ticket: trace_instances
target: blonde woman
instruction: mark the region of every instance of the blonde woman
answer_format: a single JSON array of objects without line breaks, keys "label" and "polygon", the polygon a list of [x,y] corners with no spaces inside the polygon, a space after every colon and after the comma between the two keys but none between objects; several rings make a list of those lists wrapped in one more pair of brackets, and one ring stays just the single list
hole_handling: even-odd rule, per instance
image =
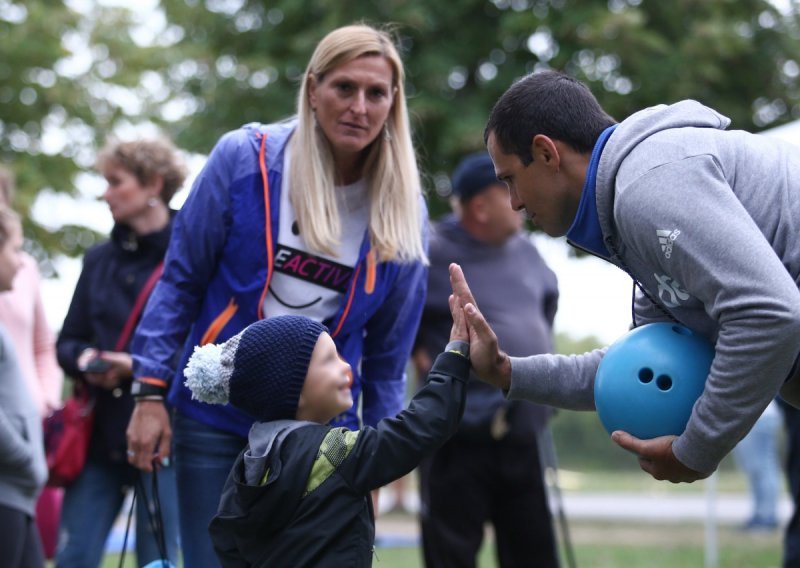
[{"label": "blonde woman", "polygon": [[[353,397],[360,402],[333,421],[353,429],[396,414],[403,406],[406,365],[422,309],[426,286],[426,212],[412,145],[403,85],[404,68],[389,34],[364,24],[337,29],[321,40],[313,54],[300,89],[296,117],[274,125],[250,124],[221,137],[177,218],[165,268],[134,339],[134,394],[137,404],[128,429],[129,461],[143,470],[151,470],[154,455],[165,460],[174,442],[185,566],[219,566],[206,532],[231,465],[246,443],[253,418],[229,406],[217,407],[196,402],[183,384],[182,370],[196,345],[223,342],[259,319],[281,315],[304,315],[327,325],[340,353],[353,368]],[[173,440],[165,402],[176,410]]]}]

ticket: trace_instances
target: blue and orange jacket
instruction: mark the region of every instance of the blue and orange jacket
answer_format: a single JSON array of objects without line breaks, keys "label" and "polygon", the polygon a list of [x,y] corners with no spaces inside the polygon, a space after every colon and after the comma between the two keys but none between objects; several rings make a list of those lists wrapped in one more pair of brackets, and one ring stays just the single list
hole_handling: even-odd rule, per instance
[{"label": "blue and orange jacket", "polygon": [[[192,400],[190,390],[183,385],[183,368],[196,345],[227,340],[253,322],[268,316],[261,309],[272,274],[278,227],[285,148],[296,125],[294,121],[268,125],[252,123],[224,135],[216,145],[176,218],[162,278],[154,289],[133,340],[134,373],[137,378],[169,384],[168,402],[184,415],[224,431],[246,436],[253,419],[230,406],[210,405]],[[405,369],[422,311],[426,292],[427,268],[422,262],[376,262],[366,233],[345,298],[334,316],[322,323],[328,326],[341,356],[351,364],[354,373],[353,396],[362,396],[362,422],[373,427],[382,417],[395,415],[403,406],[405,389]],[[360,427],[355,406],[334,423],[352,428]],[[427,210],[421,196],[423,242],[427,249]]]}]

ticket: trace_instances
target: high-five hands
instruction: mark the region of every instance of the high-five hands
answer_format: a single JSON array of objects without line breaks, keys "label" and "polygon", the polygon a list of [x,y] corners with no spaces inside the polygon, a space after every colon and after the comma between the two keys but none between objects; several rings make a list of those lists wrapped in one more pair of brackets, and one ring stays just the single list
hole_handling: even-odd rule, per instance
[{"label": "high-five hands", "polygon": [[449,306],[453,321],[450,336],[450,341],[460,340],[461,341],[470,342],[470,338],[466,322],[463,306],[455,296],[451,294],[449,297]]},{"label": "high-five hands", "polygon": [[459,264],[452,263],[449,267],[450,280],[453,293],[452,297],[454,302],[463,307],[470,344],[470,358],[473,369],[479,378],[488,383],[505,390],[509,390],[511,379],[511,364],[508,355],[499,349],[497,337],[480,312],[477,306]]}]

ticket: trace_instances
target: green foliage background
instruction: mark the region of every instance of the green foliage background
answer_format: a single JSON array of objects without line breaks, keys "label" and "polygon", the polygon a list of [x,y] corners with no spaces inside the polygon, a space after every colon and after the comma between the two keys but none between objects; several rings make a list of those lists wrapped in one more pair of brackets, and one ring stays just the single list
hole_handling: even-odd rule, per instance
[{"label": "green foliage background", "polygon": [[[374,0],[350,3],[325,0],[162,0],[154,13],[105,6],[97,1],[0,0],[0,161],[10,165],[18,176],[19,193],[16,206],[26,214],[42,190],[78,194],[79,172],[91,171],[96,148],[112,133],[127,125],[154,121],[185,150],[206,154],[221,134],[249,121],[269,122],[293,114],[298,81],[316,42],[332,28],[358,21],[391,26],[403,53],[408,73],[407,87],[417,146],[434,217],[445,209],[446,177],[461,154],[482,147],[482,128],[495,99],[518,77],[545,66],[564,70],[587,82],[610,113],[620,120],[641,107],[693,97],[732,117],[733,127],[756,131],[800,117],[800,22],[797,0],[789,0],[786,14],[766,0],[455,0],[443,3],[420,0]],[[44,227],[30,219],[25,233],[41,247],[40,256],[61,252],[78,255],[92,239],[80,220],[65,219],[62,227]]]}]

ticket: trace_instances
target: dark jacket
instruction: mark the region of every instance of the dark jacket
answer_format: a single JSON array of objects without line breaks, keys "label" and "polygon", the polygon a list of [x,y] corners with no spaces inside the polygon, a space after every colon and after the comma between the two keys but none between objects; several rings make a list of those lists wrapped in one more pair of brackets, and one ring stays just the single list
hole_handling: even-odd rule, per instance
[{"label": "dark jacket", "polygon": [[[84,375],[77,367],[77,360],[84,349],[92,347],[102,350],[113,350],[138,296],[146,281],[164,257],[170,239],[171,223],[161,231],[138,237],[128,226],[118,224],[113,227],[110,240],[90,248],[84,256],[83,268],[76,286],[70,306],[57,341],[58,362],[67,375],[75,380],[84,381]],[[126,462],[126,442],[125,433],[134,405],[130,392],[130,381],[125,381],[121,387],[112,391],[92,388],[96,396],[94,428],[88,458],[94,461]],[[123,351],[129,351],[130,340]]]},{"label": "dark jacket", "polygon": [[[320,424],[285,421],[276,428],[270,423],[257,423],[252,430],[248,446],[238,457],[226,482],[218,513],[210,525],[211,538],[224,567],[371,567],[375,528],[370,491],[387,484],[411,471],[423,457],[433,452],[454,433],[463,412],[466,393],[465,383],[469,373],[469,360],[459,355],[445,352],[437,358],[426,386],[415,395],[408,408],[393,418],[381,419],[376,428],[366,427],[356,432]],[[261,460],[255,476],[251,468],[253,460]],[[318,475],[327,467],[329,471],[321,484]],[[263,456],[257,455],[255,448],[266,449]],[[309,476],[313,469],[316,481],[312,484]],[[355,443],[344,444],[345,437]]]}]

